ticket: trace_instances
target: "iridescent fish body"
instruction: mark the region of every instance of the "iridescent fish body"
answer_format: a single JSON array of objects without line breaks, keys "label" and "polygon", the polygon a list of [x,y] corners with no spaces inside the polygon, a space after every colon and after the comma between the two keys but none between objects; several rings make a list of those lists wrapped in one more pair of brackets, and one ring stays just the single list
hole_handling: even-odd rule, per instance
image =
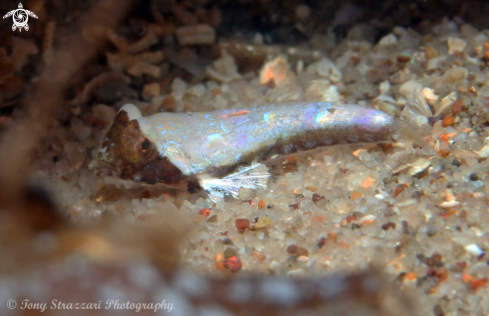
[{"label": "iridescent fish body", "polygon": [[207,191],[214,201],[229,195],[236,197],[241,186],[250,189],[265,187],[269,174],[267,169],[260,161],[277,154],[285,154],[338,144],[344,144],[380,142],[392,140],[397,129],[396,121],[392,116],[374,109],[348,104],[337,104],[318,102],[310,102],[234,110],[223,110],[211,112],[187,113],[160,113],[142,118],[140,111],[133,105],[127,104],[119,112],[92,166],[113,166],[122,178],[149,183],[160,183],[175,184],[183,182],[197,181],[202,188]]}]

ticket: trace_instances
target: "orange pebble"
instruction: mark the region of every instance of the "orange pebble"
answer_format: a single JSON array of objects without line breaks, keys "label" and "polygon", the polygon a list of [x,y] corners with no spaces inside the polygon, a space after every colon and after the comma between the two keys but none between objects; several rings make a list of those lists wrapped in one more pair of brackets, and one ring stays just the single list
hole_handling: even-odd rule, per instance
[{"label": "orange pebble", "polygon": [[290,71],[289,66],[287,62],[283,57],[280,56],[265,64],[264,68],[260,72],[260,85],[267,85],[270,87],[275,87],[285,82],[290,76]]},{"label": "orange pebble", "polygon": [[210,214],[210,210],[206,208],[202,208],[204,209],[199,210],[198,214],[202,215],[206,217],[208,217]]},{"label": "orange pebble", "polygon": [[451,153],[451,151],[449,150],[440,150],[439,152],[438,150],[438,154],[441,158],[445,158],[448,157]]},{"label": "orange pebble", "polygon": [[411,280],[412,281],[416,280],[417,277],[415,272],[410,272],[405,275],[405,279]]},{"label": "orange pebble", "polygon": [[464,273],[462,276],[462,280],[464,283],[468,283],[472,281],[473,279],[471,275]]},{"label": "orange pebble", "polygon": [[215,264],[215,267],[219,270],[223,271],[226,270],[226,266],[225,268],[224,263],[221,259],[221,261],[217,261]]},{"label": "orange pebble", "polygon": [[339,247],[342,248],[348,248],[349,246],[349,244],[343,241],[342,240],[339,244]]},{"label": "orange pebble", "polygon": [[361,186],[364,188],[368,188],[372,186],[373,186],[373,179],[369,177],[366,178],[366,179],[362,181]]},{"label": "orange pebble", "polygon": [[487,284],[489,281],[487,278],[479,278],[472,281],[471,280],[470,286],[472,290],[476,290],[481,287]]},{"label": "orange pebble", "polygon": [[266,256],[261,253],[260,252],[255,250],[255,251],[252,252],[251,255],[253,257],[259,262],[263,262],[266,258]]},{"label": "orange pebble", "polygon": [[266,207],[266,203],[262,200],[260,200],[258,204],[258,209],[262,210],[263,209]]},{"label": "orange pebble", "polygon": [[447,114],[444,118],[442,122],[442,126],[445,127],[451,126],[455,122],[455,118],[451,115],[453,114]]},{"label": "orange pebble", "polygon": [[236,256],[231,256],[233,257],[226,258],[223,262],[223,266],[227,269],[233,273],[236,273],[240,271],[242,267],[242,263],[240,259]]},{"label": "orange pebble", "polygon": [[314,221],[321,223],[324,221],[325,217],[324,215],[317,215],[313,217]]},{"label": "orange pebble", "polygon": [[459,114],[461,112],[462,108],[462,100],[460,99],[458,99],[453,103],[452,108],[452,112],[453,116],[455,116]]},{"label": "orange pebble", "polygon": [[353,221],[357,220],[357,217],[355,216],[347,215],[347,219],[346,217],[347,223],[351,223]]},{"label": "orange pebble", "polygon": [[[357,191],[353,191],[351,195],[351,199],[354,200],[358,198],[364,197],[363,196],[363,194]],[[363,182],[362,185],[363,187]]]},{"label": "orange pebble", "polygon": [[448,142],[448,135],[446,134],[440,134],[439,138],[441,142],[449,143]]},{"label": "orange pebble", "polygon": [[326,241],[330,241],[336,243],[338,238],[338,234],[336,232],[332,232],[330,233],[329,233],[327,238]]},{"label": "orange pebble", "polygon": [[221,253],[217,253],[215,259],[216,262],[221,261],[223,258],[223,254]]}]

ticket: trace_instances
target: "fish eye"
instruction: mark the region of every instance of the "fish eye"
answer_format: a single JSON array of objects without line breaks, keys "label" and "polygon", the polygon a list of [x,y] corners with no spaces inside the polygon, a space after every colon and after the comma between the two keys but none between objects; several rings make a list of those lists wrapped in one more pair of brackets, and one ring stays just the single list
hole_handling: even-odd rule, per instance
[{"label": "fish eye", "polygon": [[151,142],[146,138],[140,143],[140,147],[141,151],[145,152],[150,148]]}]

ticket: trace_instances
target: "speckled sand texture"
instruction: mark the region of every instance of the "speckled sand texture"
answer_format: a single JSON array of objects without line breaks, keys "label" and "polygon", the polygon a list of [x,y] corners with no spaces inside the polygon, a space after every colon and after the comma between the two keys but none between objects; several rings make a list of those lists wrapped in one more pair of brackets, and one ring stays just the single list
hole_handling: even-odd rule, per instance
[{"label": "speckled sand texture", "polygon": [[[410,122],[404,140],[393,144],[333,147],[274,159],[269,165],[273,173],[268,190],[241,191],[239,201],[232,198],[214,205],[201,190],[193,194],[159,187],[139,186],[94,174],[86,167],[109,126],[94,127],[75,117],[68,128],[60,125],[51,129],[44,155],[35,161],[36,177],[54,188],[65,211],[75,223],[95,221],[104,213],[111,213],[137,225],[144,225],[157,213],[177,213],[190,222],[192,231],[182,246],[184,268],[198,274],[238,274],[261,273],[299,278],[356,271],[372,265],[379,268],[402,292],[415,298],[417,315],[484,315],[489,313],[488,259],[485,255],[489,247],[489,215],[487,205],[489,158],[489,74],[486,64],[489,60],[489,34],[446,19],[426,34],[418,34],[411,30],[396,28],[375,45],[363,39],[359,28],[353,28],[346,39],[326,56],[288,65],[286,54],[263,67],[261,73],[239,74],[232,56],[225,53],[207,69],[210,80],[194,85],[175,78],[170,95],[153,95],[147,103],[135,101],[129,97],[117,106],[132,101],[146,114],[159,112],[161,104],[171,104],[174,111],[205,111],[298,100],[321,100],[354,103],[379,109]],[[100,104],[93,107],[92,116],[100,121],[111,122],[117,107]],[[422,134],[433,151],[411,144],[409,134]],[[270,69],[279,93],[259,83]]]}]

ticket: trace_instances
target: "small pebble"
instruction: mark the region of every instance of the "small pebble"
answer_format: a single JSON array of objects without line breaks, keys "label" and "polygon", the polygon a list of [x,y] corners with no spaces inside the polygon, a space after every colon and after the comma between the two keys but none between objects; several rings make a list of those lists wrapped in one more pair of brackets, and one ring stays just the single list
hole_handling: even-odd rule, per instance
[{"label": "small pebble", "polygon": [[451,165],[458,167],[462,166],[461,165],[461,162],[455,159],[451,162]]},{"label": "small pebble", "polygon": [[230,248],[226,248],[223,254],[225,258],[229,258],[235,256],[236,256],[236,251],[234,249]]},{"label": "small pebble", "polygon": [[298,249],[300,248],[296,245],[291,245],[287,248],[286,252],[287,250],[287,253],[292,254],[296,254]]},{"label": "small pebble", "polygon": [[325,198],[324,196],[314,193],[312,196],[313,203],[314,201],[315,203],[321,200],[324,200]]},{"label": "small pebble", "polygon": [[251,229],[251,225],[249,220],[244,218],[240,219],[237,219],[235,223],[237,230],[241,233],[247,230]]},{"label": "small pebble", "polygon": [[396,228],[396,223],[390,222],[387,223],[383,225],[382,224],[382,229],[385,230],[389,230],[387,229],[392,228],[394,231]]},{"label": "small pebble", "polygon": [[431,237],[437,234],[437,229],[435,225],[429,224],[427,226],[427,234],[430,238]]},{"label": "small pebble", "polygon": [[201,216],[209,217],[210,213],[210,210],[205,208],[204,208],[200,210],[199,210],[198,214],[203,215]]},{"label": "small pebble", "polygon": [[236,256],[231,256],[233,257],[226,258],[223,263],[224,267],[233,273],[236,273],[240,271],[242,267],[242,263],[238,257]]}]

